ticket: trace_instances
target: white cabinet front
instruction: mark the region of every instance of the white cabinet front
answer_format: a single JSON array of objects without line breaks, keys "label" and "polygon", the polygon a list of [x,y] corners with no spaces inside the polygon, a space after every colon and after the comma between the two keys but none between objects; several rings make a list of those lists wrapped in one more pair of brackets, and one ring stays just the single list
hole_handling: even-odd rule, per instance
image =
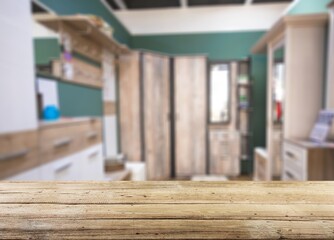
[{"label": "white cabinet front", "polygon": [[68,156],[55,161],[48,164],[43,165],[41,168],[41,180],[52,181],[71,181],[80,180],[79,178],[80,174],[79,173],[79,169],[80,165],[78,163],[80,155],[81,154],[75,154]]},{"label": "white cabinet front", "polygon": [[100,144],[95,146],[94,146],[86,150],[81,153],[81,159],[79,160],[80,164],[80,179],[83,180],[103,180],[104,178],[104,164],[102,150],[102,145]]}]

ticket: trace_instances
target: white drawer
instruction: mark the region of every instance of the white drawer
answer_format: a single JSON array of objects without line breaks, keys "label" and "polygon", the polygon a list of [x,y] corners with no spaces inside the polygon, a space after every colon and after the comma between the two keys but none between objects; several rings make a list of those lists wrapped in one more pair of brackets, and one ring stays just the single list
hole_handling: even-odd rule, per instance
[{"label": "white drawer", "polygon": [[293,145],[289,143],[284,143],[283,156],[284,165],[283,172],[283,181],[285,176],[286,180],[306,180],[307,178],[306,174],[307,164],[307,151],[303,148]]},{"label": "white drawer", "polygon": [[290,169],[284,169],[283,176],[283,180],[286,181],[303,181],[307,180],[303,177],[303,173],[301,172],[295,172],[294,170]]},{"label": "white drawer", "polygon": [[68,156],[55,161],[51,163],[46,164],[41,167],[41,180],[54,181],[73,181],[80,180],[79,175],[80,171],[80,167],[78,163],[79,159],[78,159],[80,155],[78,154],[75,154]]},{"label": "white drawer", "polygon": [[283,153],[283,157],[285,161],[290,162],[288,163],[297,167],[297,168],[304,167],[305,165],[305,161],[307,156],[307,152],[305,149],[286,143],[284,144]]},{"label": "white drawer", "polygon": [[83,180],[103,180],[104,178],[104,165],[102,149],[102,145],[100,144],[95,146],[94,146],[82,152],[81,157],[80,161],[79,159],[80,165],[80,179]]}]

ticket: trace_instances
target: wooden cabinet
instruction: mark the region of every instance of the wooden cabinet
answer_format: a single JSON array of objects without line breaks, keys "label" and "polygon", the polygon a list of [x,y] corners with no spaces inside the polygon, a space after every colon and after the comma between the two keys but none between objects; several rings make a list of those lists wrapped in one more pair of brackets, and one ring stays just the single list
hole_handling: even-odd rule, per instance
[{"label": "wooden cabinet", "polygon": [[333,146],[320,146],[317,144],[305,141],[291,141],[287,140],[284,142],[283,157],[283,180],[310,181],[330,180],[334,180],[334,150]]},{"label": "wooden cabinet", "polygon": [[[283,16],[257,43],[252,50],[253,54],[267,53],[268,57],[267,100],[267,148],[269,163],[267,171],[270,171],[270,176],[276,176],[279,172],[279,154],[282,142],[282,139],[307,139],[322,107],[324,92],[324,83],[325,77],[324,73],[325,57],[325,45],[326,27],[328,20],[328,14],[306,14],[304,15]],[[275,80],[282,77],[284,97],[276,102],[282,105],[283,112],[281,136],[279,136],[274,121],[274,107],[273,100],[275,96]],[[280,71],[279,77],[275,71],[276,56],[282,55],[279,60],[283,62],[283,71]]]},{"label": "wooden cabinet", "polygon": [[0,135],[0,180],[10,176],[23,172],[33,168],[39,165],[38,154],[38,135],[37,131],[27,131],[29,132],[24,132]]},{"label": "wooden cabinet", "polygon": [[240,172],[239,147],[238,135],[225,130],[217,129],[210,129],[209,136],[209,170],[210,174],[218,175],[233,176],[237,176]]},{"label": "wooden cabinet", "polygon": [[206,173],[207,145],[207,61],[206,57],[198,56],[187,57],[176,57],[174,60],[174,78],[175,90],[174,94],[175,104],[175,167],[176,177],[189,177],[193,175]]},{"label": "wooden cabinet", "polygon": [[49,162],[72,154],[84,148],[84,142],[86,139],[86,135],[89,129],[89,125],[87,121],[80,122],[71,122],[60,124],[55,124],[45,125],[41,128],[39,142],[40,146],[39,155],[40,159],[44,162]]},{"label": "wooden cabinet", "polygon": [[119,89],[120,111],[120,125],[121,147],[121,151],[126,157],[128,161],[138,162],[143,161],[142,138],[141,101],[140,93],[141,89],[140,66],[140,54],[137,52],[133,52],[132,54],[123,56],[119,59]]},{"label": "wooden cabinet", "polygon": [[168,180],[171,175],[171,154],[170,137],[171,133],[170,122],[170,80],[170,62],[169,57],[148,53],[143,54],[143,77],[142,81],[143,87],[143,116],[144,138],[144,156],[146,163],[147,170],[146,171],[148,180]]},{"label": "wooden cabinet", "polygon": [[121,150],[129,162],[145,161],[147,165],[147,177],[151,180],[157,180],[168,179],[173,171],[177,177],[189,177],[196,174],[205,174],[207,161],[207,57],[199,56],[176,57],[172,60],[167,56],[158,54],[134,52],[130,55],[122,56],[119,61],[120,75],[119,79],[120,97],[120,124]]},{"label": "wooden cabinet", "polygon": [[32,131],[15,134],[0,135],[0,179],[41,180],[83,180],[88,179],[99,180],[103,179],[102,135],[102,125],[101,120],[96,118],[92,119],[84,119],[67,120],[63,120],[56,122],[42,123],[40,131]]}]

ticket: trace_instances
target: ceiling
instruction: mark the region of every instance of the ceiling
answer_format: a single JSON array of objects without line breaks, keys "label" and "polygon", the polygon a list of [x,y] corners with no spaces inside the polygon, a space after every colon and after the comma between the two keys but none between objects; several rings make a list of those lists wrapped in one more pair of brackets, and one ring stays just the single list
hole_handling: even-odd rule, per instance
[{"label": "ceiling", "polygon": [[[127,30],[133,35],[175,34],[198,33],[229,32],[252,31],[267,31],[291,6],[292,0],[96,0],[106,7],[112,15],[116,17]],[[43,12],[53,12],[46,5],[41,4],[39,0],[32,0],[32,8],[34,13]]]},{"label": "ceiling", "polygon": [[294,0],[105,0],[108,5],[112,9],[116,11],[133,10],[140,10],[157,9],[180,8],[206,7],[211,6],[238,6],[254,4],[254,5],[263,4],[284,3],[288,3]]}]

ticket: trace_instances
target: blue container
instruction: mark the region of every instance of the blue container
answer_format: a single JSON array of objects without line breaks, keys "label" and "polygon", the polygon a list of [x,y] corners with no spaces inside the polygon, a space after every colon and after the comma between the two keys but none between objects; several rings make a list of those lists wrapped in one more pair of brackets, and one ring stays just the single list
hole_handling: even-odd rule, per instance
[{"label": "blue container", "polygon": [[46,120],[55,120],[59,119],[60,115],[59,109],[54,105],[49,105],[45,107],[43,111],[43,119]]}]

